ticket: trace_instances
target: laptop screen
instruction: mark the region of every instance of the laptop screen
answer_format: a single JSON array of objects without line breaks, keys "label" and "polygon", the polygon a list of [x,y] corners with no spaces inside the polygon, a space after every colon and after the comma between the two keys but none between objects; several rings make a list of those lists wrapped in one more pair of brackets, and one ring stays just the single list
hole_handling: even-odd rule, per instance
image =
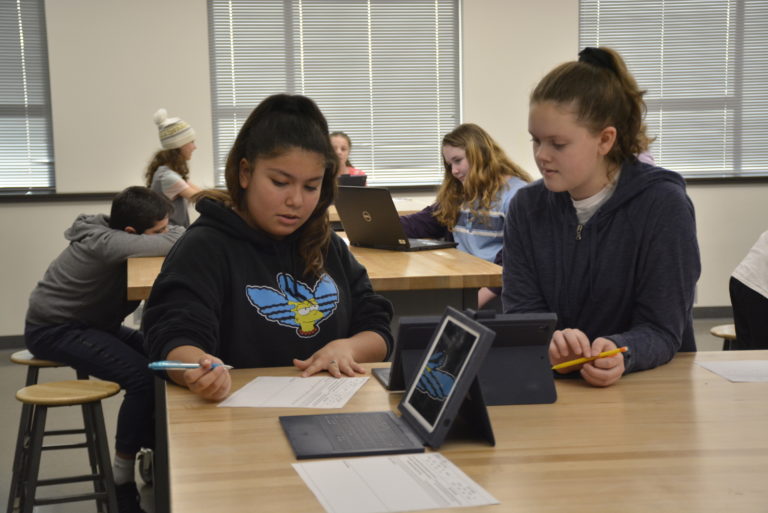
[{"label": "laptop screen", "polygon": [[422,365],[400,405],[404,415],[409,414],[424,429],[431,434],[439,424],[443,414],[462,377],[481,336],[480,331],[451,316],[446,316],[439,327],[428,350],[428,357],[424,357]]},{"label": "laptop screen", "polygon": [[367,175],[338,175],[338,184],[345,186],[365,186],[367,181]]}]

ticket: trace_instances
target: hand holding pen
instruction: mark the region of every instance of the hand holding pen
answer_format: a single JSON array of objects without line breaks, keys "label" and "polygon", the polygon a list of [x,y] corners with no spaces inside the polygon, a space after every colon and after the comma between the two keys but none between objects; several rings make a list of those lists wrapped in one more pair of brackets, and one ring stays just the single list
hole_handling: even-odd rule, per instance
[{"label": "hand holding pen", "polygon": [[[204,353],[197,348],[183,347],[177,352],[172,351],[169,355],[171,360],[155,362],[149,364],[150,369],[167,371],[170,378],[175,382],[186,387],[194,393],[208,400],[218,401],[227,397],[231,387],[231,377],[229,371],[232,367],[223,363],[220,359],[212,355]],[[189,361],[197,358],[197,363]]]},{"label": "hand holding pen", "polygon": [[[199,363],[192,363],[169,360],[162,360],[148,363],[148,368],[155,371],[170,370],[178,370],[197,369],[203,366]],[[228,370],[234,368],[230,365],[213,362],[210,367],[212,369],[221,366]]]}]

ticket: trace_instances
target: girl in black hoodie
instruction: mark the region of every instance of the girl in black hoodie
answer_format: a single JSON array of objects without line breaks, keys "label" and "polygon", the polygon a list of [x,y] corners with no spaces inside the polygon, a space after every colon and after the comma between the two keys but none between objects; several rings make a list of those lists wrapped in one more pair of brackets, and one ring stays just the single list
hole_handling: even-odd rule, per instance
[{"label": "girl in black hoodie", "polygon": [[168,372],[171,379],[205,398],[219,401],[228,395],[232,381],[226,368],[211,364],[224,362],[237,367],[296,366],[305,377],[324,370],[337,377],[365,372],[359,362],[384,361],[392,340],[389,325],[392,315],[391,303],[373,291],[366,271],[350,253],[345,243],[331,230],[327,210],[334,197],[338,161],[330,142],[326,120],[313,101],[303,96],[275,95],[264,100],[251,114],[239,132],[227,160],[225,172],[227,192],[207,191],[197,205],[200,216],[166,259],[150,295],[143,321],[151,358],[201,363],[200,369]]}]

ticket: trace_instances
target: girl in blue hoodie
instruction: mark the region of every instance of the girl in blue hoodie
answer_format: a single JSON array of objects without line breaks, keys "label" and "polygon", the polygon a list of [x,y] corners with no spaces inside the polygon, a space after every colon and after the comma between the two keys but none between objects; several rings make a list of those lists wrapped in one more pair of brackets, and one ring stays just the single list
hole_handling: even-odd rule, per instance
[{"label": "girl in blue hoodie", "polygon": [[579,60],[559,65],[541,80],[530,97],[529,126],[535,159],[543,179],[520,191],[512,200],[507,218],[503,256],[503,305],[506,312],[556,312],[559,322],[548,351],[552,365],[624,346],[629,352],[562,369],[563,374],[578,371],[585,380],[595,386],[610,386],[628,372],[647,369],[669,362],[679,350],[695,351],[692,324],[692,308],[696,281],[701,273],[693,207],[680,174],[638,161],[636,156],[646,152],[651,141],[645,132],[643,94],[620,56],[610,48],[587,48],[579,53]]}]

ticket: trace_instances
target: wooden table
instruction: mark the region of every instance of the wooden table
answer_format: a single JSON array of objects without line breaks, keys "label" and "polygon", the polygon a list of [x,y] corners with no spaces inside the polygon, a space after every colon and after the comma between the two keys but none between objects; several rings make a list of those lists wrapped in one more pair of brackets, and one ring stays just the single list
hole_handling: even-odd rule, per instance
[{"label": "wooden table", "polygon": [[[367,268],[374,290],[381,291],[447,289],[457,289],[474,290],[484,286],[501,286],[501,267],[497,265],[453,248],[449,249],[408,252],[382,250],[367,248],[351,247],[352,252],[360,263]],[[127,268],[127,296],[129,300],[142,300],[148,297],[155,279],[159,273],[164,257],[138,257],[128,259]]]},{"label": "wooden table", "polygon": [[[626,376],[615,386],[598,390],[579,380],[557,380],[558,402],[547,405],[490,406],[489,410],[497,442],[496,448],[477,443],[450,441],[439,451],[498,499],[501,506],[430,511],[515,512],[672,512],[768,512],[768,383],[732,383],[694,364],[694,360],[768,359],[768,351],[686,353],[659,368]],[[187,513],[221,511],[230,513],[251,511],[318,512],[325,511],[290,465],[296,461],[276,418],[281,415],[332,411],[278,408],[219,408],[174,385],[167,385],[167,426],[172,511]],[[373,378],[347,404],[344,411],[367,411],[394,408],[401,395],[386,393]],[[292,368],[233,370],[234,390],[260,375],[296,375]]]}]

